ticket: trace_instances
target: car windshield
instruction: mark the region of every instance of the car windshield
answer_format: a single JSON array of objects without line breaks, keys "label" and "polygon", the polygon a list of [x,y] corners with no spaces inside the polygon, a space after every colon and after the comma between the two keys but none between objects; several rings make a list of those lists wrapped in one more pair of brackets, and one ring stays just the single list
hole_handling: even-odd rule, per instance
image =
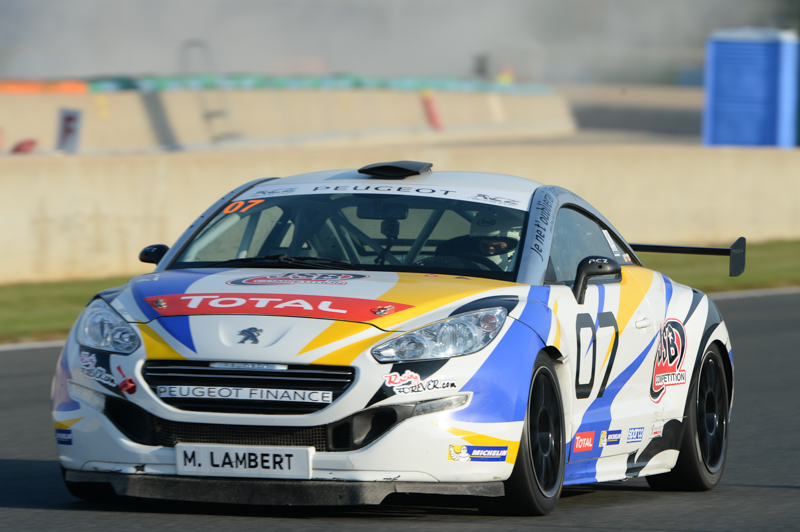
[{"label": "car windshield", "polygon": [[515,281],[519,254],[518,246],[523,236],[528,203],[481,195],[480,202],[436,197],[360,193],[259,196],[251,193],[229,203],[186,244],[169,268],[228,267],[283,268],[287,266],[347,270],[414,272],[477,276]]}]

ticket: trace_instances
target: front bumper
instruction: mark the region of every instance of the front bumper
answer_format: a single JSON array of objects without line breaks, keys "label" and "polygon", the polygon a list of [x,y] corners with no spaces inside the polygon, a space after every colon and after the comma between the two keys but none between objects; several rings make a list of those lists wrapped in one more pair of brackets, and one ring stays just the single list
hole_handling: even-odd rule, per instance
[{"label": "front bumper", "polygon": [[504,495],[504,486],[502,482],[447,483],[439,482],[364,482],[244,479],[180,477],[171,475],[124,474],[114,473],[75,471],[68,470],[64,479],[68,482],[109,483],[117,495],[182,501],[261,505],[295,506],[374,505],[381,503],[386,496],[395,493],[408,493],[500,497]]}]

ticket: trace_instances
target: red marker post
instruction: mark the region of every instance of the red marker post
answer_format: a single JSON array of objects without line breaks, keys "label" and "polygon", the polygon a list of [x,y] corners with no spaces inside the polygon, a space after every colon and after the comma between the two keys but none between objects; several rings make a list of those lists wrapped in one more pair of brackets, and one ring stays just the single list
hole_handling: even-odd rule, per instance
[{"label": "red marker post", "polygon": [[439,131],[443,130],[444,124],[433,93],[430,89],[424,89],[422,92],[422,101],[428,122],[432,129]]}]

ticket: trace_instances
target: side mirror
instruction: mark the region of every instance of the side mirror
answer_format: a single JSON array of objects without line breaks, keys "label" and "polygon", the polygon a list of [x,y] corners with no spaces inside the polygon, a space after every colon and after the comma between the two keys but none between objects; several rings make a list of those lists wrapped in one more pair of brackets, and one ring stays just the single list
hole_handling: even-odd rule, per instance
[{"label": "side mirror", "polygon": [[158,244],[145,247],[140,253],[139,258],[140,261],[146,263],[158,264],[170,248],[167,245]]},{"label": "side mirror", "polygon": [[578,265],[575,280],[573,287],[573,293],[578,304],[583,305],[589,278],[593,277],[609,275],[618,275],[621,271],[621,267],[619,263],[609,258],[598,256],[590,256],[583,259]]}]

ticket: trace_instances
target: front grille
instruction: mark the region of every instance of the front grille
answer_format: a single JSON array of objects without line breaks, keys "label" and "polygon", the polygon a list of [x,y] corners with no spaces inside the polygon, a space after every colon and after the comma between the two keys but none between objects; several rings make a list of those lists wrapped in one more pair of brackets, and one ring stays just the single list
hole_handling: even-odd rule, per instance
[{"label": "front grille", "polygon": [[130,440],[143,445],[173,447],[179,443],[204,443],[226,445],[249,445],[314,447],[319,452],[347,451],[362,448],[379,438],[393,427],[410,416],[414,408],[410,405],[394,405],[367,409],[327,425],[307,427],[261,426],[218,424],[207,424],[171,421],[155,416],[138,406],[122,398],[107,396],[103,413]]},{"label": "front grille", "polygon": [[[144,379],[157,396],[161,387],[166,387],[173,396],[161,396],[161,400],[178,409],[194,411],[232,413],[286,415],[306,414],[316,412],[331,404],[326,402],[303,402],[296,400],[307,392],[329,392],[332,403],[345,392],[354,380],[355,372],[353,367],[298,365],[286,365],[277,370],[278,365],[252,364],[247,368],[234,364],[230,367],[212,367],[213,362],[187,361],[147,361],[141,371]],[[197,387],[211,387],[225,390],[230,395],[228,390],[245,389],[263,390],[264,397],[277,397],[276,390],[291,390],[292,394],[281,394],[291,400],[256,400],[247,398],[239,399],[196,396],[195,392],[199,392]],[[322,397],[320,393],[313,397]]]},{"label": "front grille", "polygon": [[270,445],[314,447],[318,452],[327,451],[327,431],[326,426],[305,427],[300,428],[288,427],[226,425],[210,425],[180,422],[176,422],[154,417],[155,445],[173,447],[178,443],[203,443],[241,445]]}]

